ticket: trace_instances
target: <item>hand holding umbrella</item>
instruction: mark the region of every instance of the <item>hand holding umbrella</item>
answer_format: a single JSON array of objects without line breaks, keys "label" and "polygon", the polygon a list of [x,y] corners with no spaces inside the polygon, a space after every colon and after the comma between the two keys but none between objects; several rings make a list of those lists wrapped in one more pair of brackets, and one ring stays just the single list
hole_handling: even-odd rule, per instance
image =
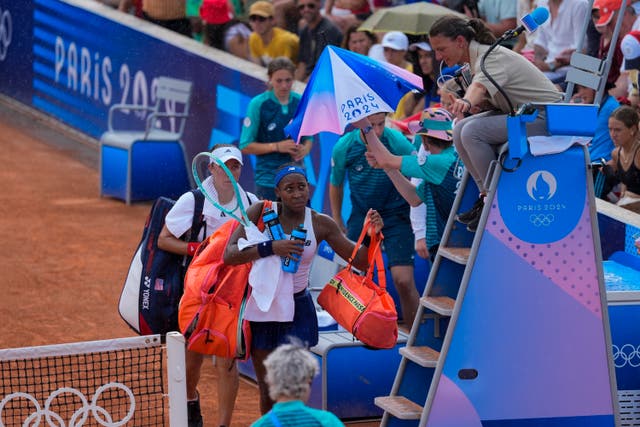
[{"label": "hand holding umbrella", "polygon": [[333,46],[326,46],[312,73],[297,110],[290,124],[285,127],[285,131],[297,142],[301,136],[313,135],[325,131],[342,134],[348,124],[356,122],[367,116],[377,113],[394,111],[401,97],[411,90],[422,90],[422,80],[416,75],[406,70],[387,63],[382,63],[365,56]]}]

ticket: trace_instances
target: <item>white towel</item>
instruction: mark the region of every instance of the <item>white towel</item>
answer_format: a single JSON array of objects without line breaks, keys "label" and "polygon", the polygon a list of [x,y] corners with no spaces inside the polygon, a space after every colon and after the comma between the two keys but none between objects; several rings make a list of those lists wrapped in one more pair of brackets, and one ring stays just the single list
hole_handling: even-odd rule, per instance
[{"label": "white towel", "polygon": [[[281,257],[274,255],[258,259],[254,261],[249,275],[249,283],[252,288],[252,293],[245,311],[245,319],[252,321],[292,321],[294,315],[293,282],[293,274],[281,271]],[[240,250],[270,239],[266,231],[261,233],[253,223],[244,228],[248,239],[239,238],[238,245]]]},{"label": "white towel", "polygon": [[535,156],[560,153],[565,151],[575,144],[584,145],[588,144],[592,139],[591,137],[554,135],[552,136],[534,136],[528,137],[531,154]]}]

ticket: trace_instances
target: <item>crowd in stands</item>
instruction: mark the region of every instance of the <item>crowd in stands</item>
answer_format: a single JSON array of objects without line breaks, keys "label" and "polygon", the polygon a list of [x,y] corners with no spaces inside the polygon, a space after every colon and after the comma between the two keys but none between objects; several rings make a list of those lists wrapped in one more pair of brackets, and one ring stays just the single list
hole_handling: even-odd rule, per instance
[{"label": "crowd in stands", "polygon": [[[487,190],[484,179],[497,146],[507,141],[505,114],[512,108],[497,94],[477,65],[481,55],[497,38],[520,25],[520,19],[538,7],[548,8],[550,19],[533,34],[524,33],[504,43],[487,66],[517,106],[531,102],[561,102],[568,87],[574,90],[565,98],[574,103],[598,103],[599,109],[595,137],[587,147],[592,161],[599,164],[593,176],[606,183],[597,187],[597,196],[640,213],[640,151],[638,70],[640,66],[640,0],[605,0],[581,0],[430,0],[459,13],[416,35],[403,33],[400,29],[377,34],[359,28],[361,23],[378,10],[404,5],[405,0],[119,0],[98,0],[184,35],[265,67],[269,87],[251,102],[243,126],[239,147],[243,154],[258,155],[255,192],[260,199],[274,199],[283,191],[273,179],[279,167],[286,163],[301,169],[312,147],[311,139],[304,139],[299,146],[283,132],[301,97],[292,90],[293,79],[306,83],[325,45],[335,45],[408,70],[423,78],[424,91],[405,94],[394,113],[371,115],[344,133],[333,149],[330,193],[332,216],[340,231],[353,241],[360,233],[363,221],[373,207],[382,217],[393,281],[400,294],[400,306],[410,326],[419,303],[413,276],[413,254],[434,259],[463,167],[470,172],[481,193],[473,209],[457,216],[457,220],[475,232]],[[589,87],[568,85],[565,80],[575,52],[606,59],[619,22],[619,29],[602,93]],[[454,88],[447,68],[465,63],[470,65],[470,75],[465,84]],[[284,409],[295,405],[278,403],[257,425],[271,425],[273,417],[285,419],[289,416]],[[342,218],[343,186],[349,180],[353,210],[350,218]],[[528,128],[529,135],[546,134],[546,118],[539,116]],[[271,399],[302,397],[308,390],[293,393],[278,389],[272,390]],[[272,385],[282,380],[262,370],[263,379]],[[427,210],[414,216],[409,206],[425,205]],[[275,351],[267,360],[267,370],[276,368]],[[306,373],[295,374],[313,376],[315,368],[309,366]],[[280,343],[268,343],[270,351]],[[262,405],[265,413],[271,405]],[[266,400],[266,384],[262,396]]]}]

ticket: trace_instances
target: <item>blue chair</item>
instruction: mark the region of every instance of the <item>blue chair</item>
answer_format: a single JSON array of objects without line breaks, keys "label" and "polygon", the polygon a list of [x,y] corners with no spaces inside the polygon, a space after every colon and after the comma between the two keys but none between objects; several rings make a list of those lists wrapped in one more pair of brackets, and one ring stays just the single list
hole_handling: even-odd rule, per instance
[{"label": "blue chair", "polygon": [[[100,195],[113,197],[124,200],[128,204],[134,201],[155,199],[160,196],[176,198],[193,186],[185,149],[181,140],[189,113],[189,108],[192,86],[191,82],[160,76],[155,82],[155,104],[151,106],[128,104],[115,104],[109,110],[108,131],[103,134],[100,140]],[[134,128],[136,117],[132,117],[137,110],[138,114],[139,128],[141,123],[145,124],[144,129],[116,129],[114,125],[117,119]]]}]

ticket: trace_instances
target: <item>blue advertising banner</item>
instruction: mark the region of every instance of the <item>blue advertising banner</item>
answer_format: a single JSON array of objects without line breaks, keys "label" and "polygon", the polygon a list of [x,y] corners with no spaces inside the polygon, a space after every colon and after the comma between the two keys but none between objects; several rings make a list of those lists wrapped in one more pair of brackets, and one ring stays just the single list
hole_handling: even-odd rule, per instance
[{"label": "blue advertising banner", "polygon": [[[197,42],[92,2],[73,0],[24,0],[19,2],[0,0],[0,93],[49,115],[97,140],[107,130],[109,110],[114,104],[132,104],[143,108],[155,105],[157,79],[164,76],[189,81],[193,84],[189,115],[182,140],[189,159],[217,143],[237,143],[248,104],[252,97],[266,90],[266,70],[204,46]],[[336,139],[336,135],[326,134],[318,137],[311,156],[306,162],[310,182],[313,187],[312,207],[330,213],[327,193],[331,151]],[[134,109],[118,115],[118,127],[129,129],[144,129],[144,115]],[[241,183],[250,191],[254,188],[251,160],[243,173]],[[351,211],[347,192],[344,211]]]}]

